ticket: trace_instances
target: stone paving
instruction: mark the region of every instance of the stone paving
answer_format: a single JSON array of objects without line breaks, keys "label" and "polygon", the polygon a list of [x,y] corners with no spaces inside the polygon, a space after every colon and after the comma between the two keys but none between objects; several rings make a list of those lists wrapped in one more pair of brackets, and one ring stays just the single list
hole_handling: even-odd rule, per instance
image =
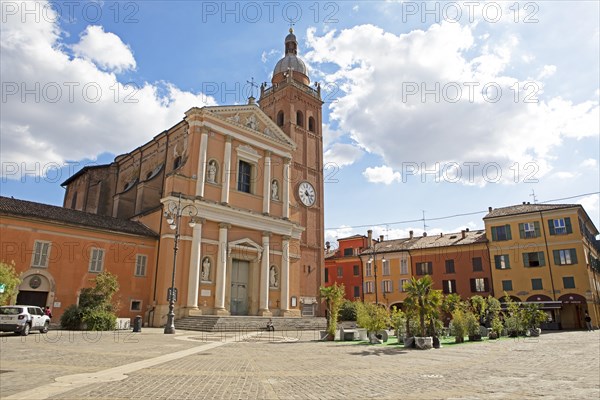
[{"label": "stone paving", "polygon": [[96,338],[92,332],[87,337],[80,332],[54,332],[47,335],[33,334],[28,337],[0,336],[0,398],[8,399],[333,399],[600,399],[600,332],[553,332],[534,338],[507,339],[445,346],[441,349],[424,351],[408,350],[394,345],[374,346],[345,342],[318,342],[317,332],[279,333],[209,334],[179,331],[176,335],[164,335],[160,329],[144,328],[141,334],[121,333],[117,336],[106,332]]}]

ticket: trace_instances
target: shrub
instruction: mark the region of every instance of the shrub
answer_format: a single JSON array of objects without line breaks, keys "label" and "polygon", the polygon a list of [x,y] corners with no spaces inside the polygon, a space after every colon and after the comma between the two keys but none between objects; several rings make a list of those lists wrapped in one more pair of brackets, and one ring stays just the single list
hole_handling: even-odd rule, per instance
[{"label": "shrub", "polygon": [[390,321],[391,325],[394,329],[397,336],[398,343],[400,343],[402,338],[406,332],[406,317],[403,311],[399,309],[395,306],[393,306],[390,317]]},{"label": "shrub", "polygon": [[492,319],[491,324],[491,328],[493,332],[495,332],[500,338],[503,329],[503,325],[501,320],[497,315]]},{"label": "shrub", "polygon": [[117,316],[112,312],[100,309],[88,309],[84,314],[82,320],[86,325],[88,330],[97,331],[104,331],[113,330],[116,328],[116,324]]},{"label": "shrub", "polygon": [[342,321],[356,321],[357,317],[356,305],[353,301],[345,300],[340,309],[340,317]]},{"label": "shrub", "polygon": [[451,334],[456,338],[456,342],[459,343],[463,341],[465,336],[466,336],[468,331],[467,312],[460,308],[456,308],[452,314],[452,319],[450,325]]},{"label": "shrub", "polygon": [[68,307],[61,316],[60,321],[61,326],[63,329],[76,330],[80,328],[82,321],[82,311],[79,306],[73,304]]},{"label": "shrub", "polygon": [[390,317],[388,311],[383,307],[370,303],[357,303],[357,321],[358,325],[366,329],[371,333],[375,333],[380,330],[387,328],[390,324]]}]

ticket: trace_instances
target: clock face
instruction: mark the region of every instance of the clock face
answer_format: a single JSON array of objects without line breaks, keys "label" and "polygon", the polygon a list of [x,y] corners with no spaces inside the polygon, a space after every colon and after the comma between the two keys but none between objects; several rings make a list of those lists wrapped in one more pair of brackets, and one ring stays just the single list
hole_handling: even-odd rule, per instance
[{"label": "clock face", "polygon": [[301,201],[305,206],[311,206],[315,204],[316,198],[316,193],[314,187],[308,182],[304,181],[299,184],[298,189],[298,194]]}]

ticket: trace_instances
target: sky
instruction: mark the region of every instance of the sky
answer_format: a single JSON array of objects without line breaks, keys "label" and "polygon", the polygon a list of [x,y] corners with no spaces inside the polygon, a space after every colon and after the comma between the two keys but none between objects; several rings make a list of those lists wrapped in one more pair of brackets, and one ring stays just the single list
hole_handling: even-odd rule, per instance
[{"label": "sky", "polygon": [[325,239],[335,244],[336,239],[372,230],[390,239],[408,236],[408,232],[435,234],[482,228],[487,209],[529,202],[581,203],[596,226],[600,228],[600,43],[600,13],[598,1],[457,2],[363,1],[291,2],[267,1],[105,1],[32,2],[1,1],[0,67],[2,90],[0,117],[1,195],[62,206],[64,191],[60,184],[84,166],[109,163],[116,155],[131,151],[181,120],[191,106],[245,104],[253,86],[247,82],[270,82],[274,65],[283,56],[285,35],[292,25],[299,42],[299,56],[307,63],[311,82],[320,82],[323,96]]}]

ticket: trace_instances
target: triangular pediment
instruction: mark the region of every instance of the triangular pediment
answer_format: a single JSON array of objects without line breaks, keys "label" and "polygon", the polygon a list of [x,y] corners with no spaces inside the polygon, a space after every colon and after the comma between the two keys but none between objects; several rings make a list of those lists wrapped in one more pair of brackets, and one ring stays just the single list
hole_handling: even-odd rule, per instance
[{"label": "triangular pediment", "polygon": [[219,106],[203,107],[202,110],[208,112],[215,117],[239,128],[240,127],[247,131],[251,131],[255,135],[274,141],[292,149],[296,148],[295,142],[280,129],[257,105],[241,105],[239,106]]}]

